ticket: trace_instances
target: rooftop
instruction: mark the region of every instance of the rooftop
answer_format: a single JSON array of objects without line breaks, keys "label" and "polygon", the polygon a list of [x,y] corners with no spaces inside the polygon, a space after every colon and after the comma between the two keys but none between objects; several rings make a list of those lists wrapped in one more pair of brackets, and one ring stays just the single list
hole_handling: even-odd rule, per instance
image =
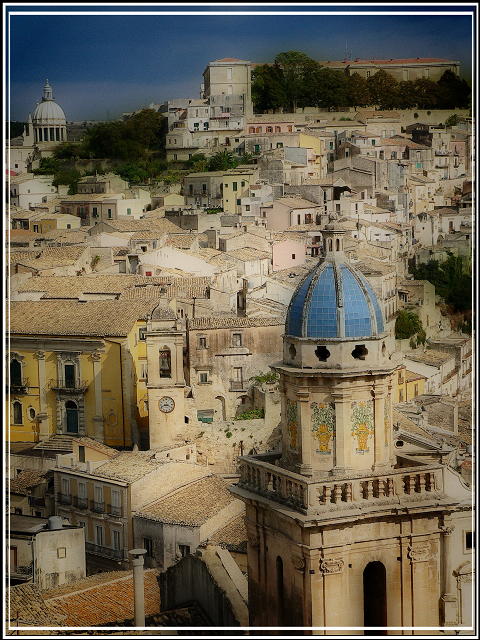
[{"label": "rooftop", "polygon": [[227,483],[221,478],[214,476],[210,476],[196,481],[170,494],[155,502],[143,507],[137,512],[137,516],[167,523],[194,526],[200,526],[218,513],[236,499],[229,491]]},{"label": "rooftop", "polygon": [[208,541],[210,544],[214,544],[235,552],[246,552],[247,546],[247,533],[245,521],[245,517],[243,515],[236,518],[231,521],[221,529],[217,530]]},{"label": "rooftop", "polygon": [[227,328],[247,328],[252,327],[284,325],[284,320],[280,317],[254,317],[222,316],[212,316],[210,317],[197,317],[193,319],[189,318],[187,322],[189,330],[201,330]]},{"label": "rooftop", "polygon": [[410,360],[416,362],[422,363],[427,365],[439,367],[440,366],[453,358],[452,354],[447,353],[440,351],[432,349],[427,349],[426,351],[418,350],[413,351],[409,351],[404,354],[405,358]]},{"label": "rooftop", "polygon": [[74,336],[124,337],[128,334],[137,320],[145,320],[156,304],[153,300],[145,300],[132,302],[128,301],[110,300],[81,302],[61,300],[44,300],[40,301],[12,302],[10,306],[10,333],[14,335],[44,335],[55,336],[59,335]]},{"label": "rooftop", "polygon": [[10,480],[9,486],[10,492],[23,495],[27,495],[27,491],[47,481],[44,475],[40,474],[35,471],[24,470]]}]

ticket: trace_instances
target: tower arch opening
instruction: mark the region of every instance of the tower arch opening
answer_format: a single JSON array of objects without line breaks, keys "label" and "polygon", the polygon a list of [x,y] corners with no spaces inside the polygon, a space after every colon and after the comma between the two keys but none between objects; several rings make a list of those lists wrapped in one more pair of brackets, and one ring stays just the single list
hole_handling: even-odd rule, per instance
[{"label": "tower arch opening", "polygon": [[387,627],[387,602],[386,579],[386,569],[382,562],[374,561],[367,564],[363,573],[364,616],[364,635],[387,635],[386,629],[369,629],[372,627]]}]

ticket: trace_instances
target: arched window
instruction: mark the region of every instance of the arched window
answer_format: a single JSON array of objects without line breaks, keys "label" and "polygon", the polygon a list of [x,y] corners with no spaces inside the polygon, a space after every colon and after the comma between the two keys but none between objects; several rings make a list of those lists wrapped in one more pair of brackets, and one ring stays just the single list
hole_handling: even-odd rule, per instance
[{"label": "arched window", "polygon": [[374,630],[368,627],[387,627],[387,601],[386,578],[386,570],[384,565],[380,562],[375,561],[368,563],[363,573],[364,611],[364,627],[366,627],[364,635],[387,635],[387,631],[378,629]]},{"label": "arched window", "polygon": [[12,359],[10,363],[10,382],[11,386],[22,386],[22,370],[21,363],[16,359]]},{"label": "arched window", "polygon": [[336,241],[336,250],[339,251],[340,251],[340,239],[337,238]]},{"label": "arched window", "polygon": [[331,239],[330,238],[328,242],[329,250],[330,251],[334,250],[333,249],[333,244]]},{"label": "arched window", "polygon": [[160,377],[165,378],[171,378],[171,350],[167,347],[163,347],[159,353],[159,369]]},{"label": "arched window", "polygon": [[16,424],[23,424],[23,417],[22,406],[20,402],[16,401],[14,402],[13,403],[13,423]]},{"label": "arched window", "polygon": [[73,401],[70,400],[65,403],[67,433],[78,433],[79,428],[78,405]]}]

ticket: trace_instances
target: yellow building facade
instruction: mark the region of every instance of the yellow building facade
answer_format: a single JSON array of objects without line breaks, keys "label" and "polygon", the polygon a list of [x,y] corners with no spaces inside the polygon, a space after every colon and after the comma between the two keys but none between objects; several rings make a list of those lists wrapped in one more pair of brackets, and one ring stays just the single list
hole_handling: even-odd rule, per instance
[{"label": "yellow building facade", "polygon": [[148,429],[148,410],[146,404],[146,356],[144,332],[146,325],[146,315],[155,303],[137,304],[138,310],[129,303],[116,301],[88,302],[43,301],[39,302],[14,302],[11,306],[9,369],[8,435],[11,442],[38,442],[56,434],[76,436],[88,436],[113,447],[128,447],[140,442],[142,432]]},{"label": "yellow building facade", "polygon": [[426,378],[420,374],[415,373],[407,370],[405,366],[401,366],[396,373],[396,384],[394,387],[395,398],[394,396],[394,403],[408,402],[420,395],[424,394],[425,390],[425,384]]},{"label": "yellow building facade", "polygon": [[225,173],[223,177],[223,209],[225,213],[236,214],[241,214],[241,199],[249,196],[249,192],[250,186],[256,183],[257,179],[257,171],[245,169],[234,169]]}]

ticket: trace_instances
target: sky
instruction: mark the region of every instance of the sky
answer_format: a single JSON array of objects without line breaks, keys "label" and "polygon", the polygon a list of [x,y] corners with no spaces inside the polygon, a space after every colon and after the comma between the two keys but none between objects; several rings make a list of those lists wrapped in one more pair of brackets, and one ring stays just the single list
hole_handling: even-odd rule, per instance
[{"label": "sky", "polygon": [[[169,99],[184,97],[198,98],[203,72],[209,61],[225,57],[233,57],[259,62],[272,61],[278,52],[299,49],[318,61],[343,59],[347,50],[352,58],[437,57],[460,60],[462,73],[470,74],[472,56],[471,17],[458,15],[415,15],[412,8],[387,6],[390,15],[353,15],[352,11],[382,10],[380,6],[335,7],[345,15],[298,15],[299,8],[275,6],[235,8],[252,15],[188,15],[186,11],[202,11],[202,5],[183,7],[150,6],[145,10],[158,11],[160,15],[112,15],[112,11],[140,10],[139,6],[80,7],[56,5],[53,10],[38,4],[27,7],[7,7],[7,11],[38,11],[40,15],[11,15],[7,35],[10,47],[10,119],[24,121],[41,96],[46,77],[53,87],[55,100],[64,108],[68,121],[114,119],[124,112]],[[472,7],[428,5],[429,10],[472,10]],[[50,15],[51,10],[80,11],[82,15]],[[254,15],[259,11],[289,11],[291,15]],[[203,10],[232,12],[233,7],[219,6]],[[328,11],[325,7],[304,6],[303,11]],[[88,12],[106,10],[110,15],[84,15]],[[182,15],[161,15],[165,10],[179,11]],[[391,15],[392,11],[399,9],[412,15]]]}]

